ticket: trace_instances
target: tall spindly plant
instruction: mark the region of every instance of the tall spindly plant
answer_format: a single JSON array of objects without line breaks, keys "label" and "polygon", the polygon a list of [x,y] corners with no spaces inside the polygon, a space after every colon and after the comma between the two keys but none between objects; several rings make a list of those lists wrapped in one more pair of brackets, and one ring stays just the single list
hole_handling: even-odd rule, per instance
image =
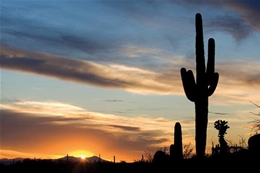
[{"label": "tall spindly plant", "polygon": [[228,125],[228,121],[222,120],[218,120],[214,122],[214,128],[218,130],[218,134],[220,147],[220,154],[223,155],[227,154],[228,150],[228,146],[227,143],[224,138],[224,135],[228,133],[226,132],[228,128],[231,128]]},{"label": "tall spindly plant", "polygon": [[195,22],[196,24],[196,80],[191,70],[186,70],[185,68],[181,68],[181,76],[184,89],[186,95],[189,100],[195,103],[195,130],[196,154],[199,160],[200,159],[204,158],[205,154],[207,133],[208,115],[208,99],[214,92],[217,86],[218,81],[219,77],[219,74],[215,72],[215,42],[213,38],[208,39],[208,53],[207,68],[205,65],[204,51],[203,30],[202,18],[201,14],[197,13]]}]

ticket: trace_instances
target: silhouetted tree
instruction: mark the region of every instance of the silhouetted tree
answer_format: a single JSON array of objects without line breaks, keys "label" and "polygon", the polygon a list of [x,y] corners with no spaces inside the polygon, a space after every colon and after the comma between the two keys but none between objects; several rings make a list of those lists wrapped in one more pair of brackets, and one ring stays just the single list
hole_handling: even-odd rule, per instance
[{"label": "silhouetted tree", "polygon": [[204,50],[203,35],[203,31],[202,18],[201,14],[197,13],[196,16],[196,82],[192,71],[190,70],[186,71],[186,68],[181,68],[181,76],[184,89],[186,95],[189,100],[195,103],[195,129],[196,149],[197,159],[203,159],[205,155],[206,141],[207,135],[208,113],[208,97],[212,95],[216,89],[219,77],[219,74],[215,72],[215,42],[213,38],[208,39],[208,54],[207,69],[205,66]]},{"label": "silhouetted tree", "polygon": [[144,156],[146,161],[150,163],[151,162],[152,162],[154,154],[154,151],[151,150],[151,148],[147,148],[144,152]]},{"label": "silhouetted tree", "polygon": [[[252,129],[252,131],[256,134],[258,134],[260,130],[260,119],[258,119],[260,118],[256,119],[250,122],[251,123],[253,124]],[[258,108],[258,113],[254,112],[250,112],[253,114],[257,116],[260,116],[260,105],[257,104],[251,101],[250,102]]]},{"label": "silhouetted tree", "polygon": [[193,148],[191,148],[191,143],[189,142],[188,144],[184,144],[183,147],[183,158],[185,159],[187,159],[193,156],[192,155]]}]

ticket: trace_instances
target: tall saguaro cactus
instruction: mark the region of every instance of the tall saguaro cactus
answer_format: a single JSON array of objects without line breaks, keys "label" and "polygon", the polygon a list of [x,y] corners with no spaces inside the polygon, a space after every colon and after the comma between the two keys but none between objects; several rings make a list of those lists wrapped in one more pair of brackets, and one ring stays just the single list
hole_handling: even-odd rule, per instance
[{"label": "tall saguaro cactus", "polygon": [[212,95],[216,89],[219,77],[219,74],[215,72],[215,42],[213,38],[208,39],[208,54],[207,67],[205,67],[204,49],[203,34],[202,18],[201,14],[197,13],[196,16],[196,82],[192,71],[190,70],[187,71],[185,68],[181,68],[181,76],[184,89],[186,95],[189,100],[195,103],[195,130],[196,150],[196,154],[199,159],[204,158],[205,153],[207,133],[208,115],[208,97]]}]

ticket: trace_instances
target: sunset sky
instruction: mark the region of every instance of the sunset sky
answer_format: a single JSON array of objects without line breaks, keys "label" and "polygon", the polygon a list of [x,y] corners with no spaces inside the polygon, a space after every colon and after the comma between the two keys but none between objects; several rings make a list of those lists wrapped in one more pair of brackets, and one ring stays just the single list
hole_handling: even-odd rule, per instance
[{"label": "sunset sky", "polygon": [[209,116],[207,138],[207,152],[209,152],[213,142],[218,143],[217,131],[214,127],[214,122],[219,119],[228,121],[229,128],[225,137],[227,141],[238,144],[241,137],[247,140],[252,133],[250,122],[256,119],[259,111],[253,103],[260,105],[260,4],[258,0],[154,0],[138,1],[124,0],[82,1],[72,0],[68,1],[56,0],[1,0],[0,5],[0,23],[1,29],[0,50],[1,69],[0,138],[0,158],[14,158],[18,157],[37,158],[56,158],[68,155],[79,156],[83,155],[90,156],[95,155],[111,161],[115,155],[117,161],[123,160],[129,162],[140,159],[145,150],[153,151],[162,147],[169,147],[173,142],[173,129],[176,122],[181,122],[183,144],[191,143],[195,152],[195,106],[186,98],[182,85],[180,70],[182,66],[195,72],[195,13],[201,13],[203,19],[205,54],[207,56],[207,40],[214,37],[216,44],[216,71],[220,76],[216,91],[209,99]]}]

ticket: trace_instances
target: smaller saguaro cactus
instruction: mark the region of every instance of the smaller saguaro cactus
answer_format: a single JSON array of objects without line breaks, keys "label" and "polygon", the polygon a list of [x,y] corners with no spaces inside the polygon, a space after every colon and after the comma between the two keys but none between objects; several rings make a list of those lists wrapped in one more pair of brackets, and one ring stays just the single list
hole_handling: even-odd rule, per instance
[{"label": "smaller saguaro cactus", "polygon": [[181,124],[178,122],[176,122],[174,128],[174,145],[173,143],[170,147],[170,155],[173,160],[178,161],[182,160],[183,158],[183,150],[182,137]]},{"label": "smaller saguaro cactus", "polygon": [[178,159],[183,159],[183,151],[182,140],[182,136],[181,125],[178,121],[175,125],[174,134],[174,143],[176,150],[176,154]]}]

